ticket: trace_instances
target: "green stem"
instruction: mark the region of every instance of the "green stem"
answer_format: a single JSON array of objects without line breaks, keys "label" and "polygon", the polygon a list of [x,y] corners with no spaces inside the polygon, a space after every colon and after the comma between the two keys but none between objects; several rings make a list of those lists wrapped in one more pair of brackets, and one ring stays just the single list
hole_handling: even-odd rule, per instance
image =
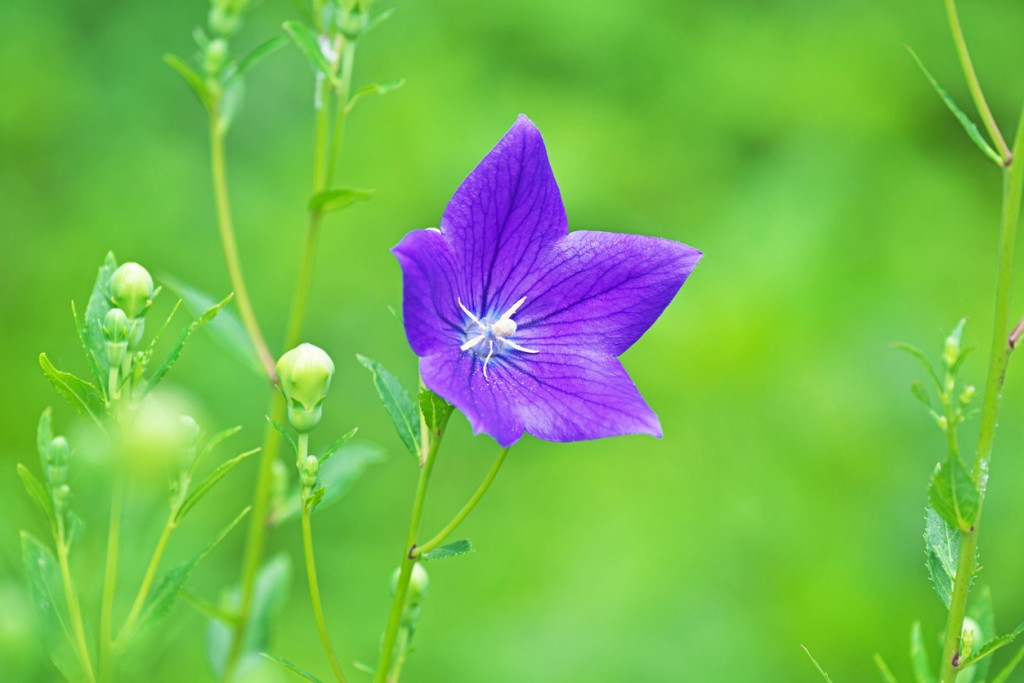
[{"label": "green stem", "polygon": [[346,121],[348,116],[352,79],[352,73],[355,59],[356,41],[350,38],[343,41],[340,67],[341,71],[336,108],[335,120],[331,136],[332,137],[330,160],[327,167],[325,189],[331,186],[342,146]]},{"label": "green stem", "polygon": [[123,649],[132,635],[147,599],[171,533],[175,527],[174,519],[176,511],[172,509],[155,548],[129,613],[115,641],[115,650]]},{"label": "green stem", "polygon": [[416,542],[430,477],[436,458],[436,454],[443,435],[444,426],[442,423],[438,428],[427,449],[420,472],[416,491],[398,580],[384,636],[380,655],[374,679],[375,683],[386,683],[388,672],[391,665],[394,648],[406,602],[413,567],[418,560]]},{"label": "green stem", "polygon": [[[345,683],[345,677],[330,641],[325,620],[319,588],[316,569],[310,514],[310,510],[307,504],[305,491],[300,503],[302,510],[301,516],[302,524],[302,532],[305,560],[311,603],[321,642],[335,676],[339,683]],[[299,474],[301,478],[303,466],[308,454],[308,433],[299,433],[298,450],[297,456]]]},{"label": "green stem", "polygon": [[1022,114],[1015,141],[1012,164],[1004,171],[1003,201],[999,242],[997,280],[993,332],[977,450],[974,458],[973,475],[980,488],[978,511],[974,526],[968,531],[961,533],[959,559],[946,627],[939,679],[939,683],[953,683],[958,673],[961,638],[970,585],[975,573],[979,529],[1000,405],[1000,396],[1011,349],[1008,334],[1010,323],[1010,300],[1014,251],[1022,194],[1024,190],[1024,165],[1021,161],[1024,150],[1024,114]]},{"label": "green stem", "polygon": [[70,572],[69,561],[69,550],[66,535],[66,529],[63,519],[59,519],[56,543],[57,553],[68,610],[79,658],[85,672],[86,680],[90,683],[95,683],[96,679],[89,652],[79,601]]},{"label": "green stem", "polygon": [[440,532],[428,542],[416,548],[414,555],[418,558],[439,546],[465,519],[469,515],[485,494],[494,480],[503,464],[511,447],[501,449],[494,463],[485,478],[476,491],[466,504]]},{"label": "green stem", "polygon": [[955,0],[946,0],[946,7],[948,20],[961,64],[966,78],[971,95],[985,127],[999,151],[1004,166],[1009,167],[1013,157],[996,123],[982,90],[969,53],[963,33],[956,6]]},{"label": "green stem", "polygon": [[260,330],[244,279],[234,231],[227,186],[224,152],[224,134],[219,115],[215,113],[210,116],[211,166],[220,235],[229,276],[243,322],[249,336],[255,347],[266,374],[272,383],[276,381],[274,360]]},{"label": "green stem", "polygon": [[109,680],[113,668],[112,645],[112,618],[118,566],[120,530],[124,491],[124,481],[120,480],[115,483],[112,495],[105,571],[102,595],[99,628],[99,677],[101,681]]}]

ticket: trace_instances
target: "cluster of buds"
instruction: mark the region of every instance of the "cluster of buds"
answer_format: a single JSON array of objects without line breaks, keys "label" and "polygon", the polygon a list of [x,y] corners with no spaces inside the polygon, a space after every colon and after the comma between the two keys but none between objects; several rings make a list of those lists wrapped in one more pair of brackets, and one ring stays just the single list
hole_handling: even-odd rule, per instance
[{"label": "cluster of buds", "polygon": [[320,422],[322,414],[322,403],[328,391],[335,367],[332,360],[325,351],[311,344],[305,343],[287,352],[279,359],[276,368],[281,390],[286,398],[290,423],[299,433],[307,433],[316,427]]},{"label": "cluster of buds", "polygon": [[103,330],[107,343],[107,352],[108,360],[112,366],[120,364],[125,356],[125,351],[136,349],[140,344],[144,331],[144,316],[152,304],[155,291],[153,279],[145,268],[135,262],[128,262],[121,265],[111,276],[109,288],[110,297],[114,307],[105,316]]},{"label": "cluster of buds", "polygon": [[242,16],[249,7],[251,0],[211,0],[211,7],[208,18],[208,25],[213,35],[221,37],[229,37],[235,34],[240,29]]},{"label": "cluster of buds", "polygon": [[70,487],[67,481],[70,456],[70,448],[64,436],[57,436],[51,440],[44,453],[44,469],[47,482],[53,501],[55,513],[59,519],[63,518],[67,510],[71,492]]},{"label": "cluster of buds", "polygon": [[301,499],[305,500],[311,496],[316,485],[319,472],[319,463],[318,458],[314,455],[308,455],[305,459],[299,466],[299,473],[301,492]]}]

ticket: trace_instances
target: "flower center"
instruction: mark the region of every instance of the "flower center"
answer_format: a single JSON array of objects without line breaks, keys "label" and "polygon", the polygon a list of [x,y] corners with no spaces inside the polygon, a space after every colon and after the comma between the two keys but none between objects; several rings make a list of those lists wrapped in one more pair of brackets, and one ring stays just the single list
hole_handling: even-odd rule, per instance
[{"label": "flower center", "polygon": [[488,317],[481,319],[475,315],[458,299],[458,305],[469,318],[465,331],[465,341],[460,347],[460,351],[471,351],[479,357],[484,357],[483,374],[486,379],[488,364],[496,352],[501,353],[507,348],[526,353],[538,353],[538,351],[526,348],[514,342],[510,338],[517,333],[517,325],[512,317],[525,302],[527,297],[523,297],[515,303],[495,320]]}]

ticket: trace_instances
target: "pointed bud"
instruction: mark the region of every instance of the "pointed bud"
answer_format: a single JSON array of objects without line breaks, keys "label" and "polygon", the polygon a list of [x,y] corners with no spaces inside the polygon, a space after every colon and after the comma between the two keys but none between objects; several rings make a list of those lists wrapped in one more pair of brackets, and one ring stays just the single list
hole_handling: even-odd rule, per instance
[{"label": "pointed bud", "polygon": [[965,406],[969,404],[972,400],[975,395],[976,391],[976,387],[973,385],[969,385],[964,388],[959,400],[961,405]]},{"label": "pointed bud", "polygon": [[105,346],[107,361],[111,366],[116,367],[121,365],[128,347],[129,330],[130,324],[126,315],[121,308],[112,308],[105,316],[102,330],[106,339]]},{"label": "pointed bud", "polygon": [[70,449],[66,439],[62,436],[57,436],[51,441],[50,446],[47,452],[46,463],[46,476],[51,488],[56,488],[64,484],[67,480],[68,466],[70,455]]},{"label": "pointed bud", "polygon": [[319,470],[319,463],[316,455],[309,455],[302,464],[301,469],[300,484],[303,489],[307,491],[311,491],[315,487]]},{"label": "pointed bud", "polygon": [[203,65],[207,74],[218,74],[226,62],[228,57],[228,42],[221,38],[216,38],[209,43],[205,51]]},{"label": "pointed bud", "polygon": [[276,371],[280,381],[280,387],[288,402],[288,416],[293,427],[300,432],[308,432],[319,424],[321,417],[321,405],[327,393],[334,370],[334,365],[327,353],[312,344],[304,343],[284,354],[277,363]]},{"label": "pointed bud", "polygon": [[[420,562],[413,565],[408,588],[407,602],[410,607],[418,607],[422,600],[429,585],[429,578],[427,572]],[[391,579],[391,593],[393,597],[397,591],[397,587],[401,572],[401,568],[397,568],[393,573]]]},{"label": "pointed bud", "polygon": [[140,317],[150,305],[154,290],[154,284],[152,278],[147,270],[139,264],[132,262],[128,262],[121,265],[113,274],[110,281],[110,290],[114,303],[124,311],[128,318],[133,319]]}]

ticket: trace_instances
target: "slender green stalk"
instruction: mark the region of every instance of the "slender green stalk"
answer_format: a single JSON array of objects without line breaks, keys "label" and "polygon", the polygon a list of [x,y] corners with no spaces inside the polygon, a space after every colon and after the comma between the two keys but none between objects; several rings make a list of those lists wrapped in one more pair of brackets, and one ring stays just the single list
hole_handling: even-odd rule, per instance
[{"label": "slender green stalk", "polygon": [[[339,683],[345,683],[346,680],[337,657],[331,644],[326,625],[319,588],[316,569],[310,514],[310,510],[306,503],[306,496],[300,502],[302,510],[301,516],[304,553],[311,604],[322,645],[329,661],[333,672]],[[303,465],[308,455],[308,433],[300,433],[298,438],[297,461],[300,477]]]},{"label": "slender green stalk", "polygon": [[494,480],[506,458],[510,448],[502,448],[485,478],[476,491],[466,504],[444,528],[433,538],[421,546],[417,547],[414,554],[418,558],[440,545],[465,519],[469,515],[485,494]]},{"label": "slender green stalk", "polygon": [[224,132],[219,115],[213,114],[210,118],[211,165],[219,229],[229,276],[243,322],[247,332],[255,347],[265,371],[271,382],[275,382],[274,360],[260,330],[244,279],[233,224],[228,194],[224,156]]},{"label": "slender green stalk", "polygon": [[1004,166],[1009,167],[1013,157],[996,123],[982,90],[971,59],[962,30],[956,6],[955,0],[946,0],[946,7],[948,20],[961,64],[966,78],[971,95],[985,127],[991,138],[998,149]]},{"label": "slender green stalk", "polygon": [[961,534],[958,564],[946,627],[939,679],[939,683],[954,683],[959,670],[960,644],[970,585],[975,574],[980,520],[987,484],[988,474],[998,417],[1001,391],[1011,350],[1008,333],[1010,324],[1010,300],[1014,251],[1022,194],[1024,190],[1024,164],[1021,160],[1024,152],[1024,113],[1016,137],[1012,161],[1008,169],[1004,171],[1003,198],[999,244],[995,310],[992,339],[977,451],[974,459],[973,472],[980,489],[978,515],[972,529]]},{"label": "slender green stalk", "polygon": [[120,480],[115,483],[112,495],[105,570],[101,604],[99,627],[99,677],[101,681],[109,680],[113,669],[112,640],[112,618],[118,566],[120,531],[124,491],[124,481]]},{"label": "slender green stalk", "polygon": [[421,468],[416,491],[398,580],[384,636],[380,655],[374,679],[375,683],[386,683],[387,677],[392,661],[396,639],[398,634],[407,597],[413,567],[418,560],[416,544],[416,538],[418,534],[429,481],[436,458],[436,454],[443,435],[443,424],[438,430],[435,438],[431,440]]},{"label": "slender green stalk", "polygon": [[84,670],[86,679],[90,683],[95,683],[96,679],[87,642],[79,601],[70,572],[69,561],[69,549],[65,523],[61,517],[58,521],[56,548],[68,610],[79,658]]},{"label": "slender green stalk", "polygon": [[115,650],[119,650],[124,647],[133,633],[143,609],[171,533],[175,526],[174,519],[176,511],[172,508],[156,546],[128,615],[115,641]]}]

